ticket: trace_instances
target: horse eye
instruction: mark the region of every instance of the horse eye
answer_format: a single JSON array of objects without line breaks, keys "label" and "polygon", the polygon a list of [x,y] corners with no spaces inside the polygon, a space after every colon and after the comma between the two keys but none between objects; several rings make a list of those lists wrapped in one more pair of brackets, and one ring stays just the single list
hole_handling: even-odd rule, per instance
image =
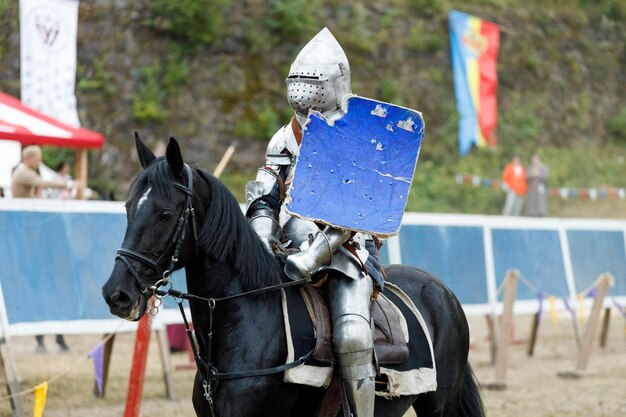
[{"label": "horse eye", "polygon": [[160,220],[165,222],[171,220],[173,216],[173,212],[169,210],[165,210],[161,212],[160,216]]}]

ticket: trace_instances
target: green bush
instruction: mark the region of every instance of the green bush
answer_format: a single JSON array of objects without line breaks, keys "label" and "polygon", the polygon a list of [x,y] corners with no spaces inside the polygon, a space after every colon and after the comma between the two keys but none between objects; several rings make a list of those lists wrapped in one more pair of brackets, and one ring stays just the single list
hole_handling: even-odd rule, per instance
[{"label": "green bush", "polygon": [[162,122],[167,118],[168,112],[164,107],[165,97],[165,93],[158,78],[158,73],[154,66],[149,66],[141,69],[139,77],[139,87],[137,93],[132,97],[131,108],[131,113],[134,120],[144,123],[151,122]]},{"label": "green bush", "polygon": [[215,44],[220,40],[225,29],[225,19],[228,8],[231,4],[231,0],[153,0],[146,2],[150,17],[143,22],[148,26],[156,30],[167,34],[173,38],[185,42],[191,47],[195,47]]},{"label": "green bush", "polygon": [[266,18],[266,22],[267,27],[280,37],[285,37],[291,42],[297,42],[301,40],[308,39],[312,33],[322,28],[318,24],[318,14],[321,9],[321,0],[269,0],[269,10]]},{"label": "green bush", "polygon": [[606,124],[606,129],[608,133],[611,137],[622,141],[626,141],[626,107],[623,107],[620,111],[609,119]]},{"label": "green bush", "polygon": [[88,66],[79,65],[77,71],[77,88],[84,91],[96,91],[104,93],[107,97],[111,97],[117,90],[117,84],[112,73],[106,70],[103,58],[97,58]]},{"label": "green bush", "polygon": [[42,160],[44,164],[52,169],[56,169],[56,167],[63,161],[67,161],[70,165],[72,173],[74,169],[75,157],[75,151],[69,148],[65,148],[48,146],[44,146],[42,149]]}]

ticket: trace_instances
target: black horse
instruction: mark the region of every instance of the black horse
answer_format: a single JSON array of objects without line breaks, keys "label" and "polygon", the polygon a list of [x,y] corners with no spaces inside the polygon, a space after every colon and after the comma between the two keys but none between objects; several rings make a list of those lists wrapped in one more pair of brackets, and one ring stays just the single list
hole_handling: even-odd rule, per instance
[{"label": "black horse", "polygon": [[[165,156],[157,159],[136,135],[136,145],[143,170],[134,181],[126,205],[128,224],[123,244],[110,277],[103,287],[103,294],[112,314],[135,322],[146,313],[152,287],[170,273],[166,269],[186,268],[187,292],[197,297],[190,300],[190,309],[201,358],[210,356],[214,369],[225,372],[271,368],[284,363],[287,355],[280,296],[277,291],[220,302],[214,310],[206,299],[231,296],[280,283],[280,265],[269,253],[246,221],[236,200],[223,184],[214,177],[184,164],[177,141],[171,139]],[[468,362],[469,332],[466,319],[458,300],[442,282],[418,269],[398,265],[387,268],[388,279],[406,292],[423,315],[432,336],[437,372],[437,391],[390,400],[376,398],[375,416],[400,417],[412,406],[419,417],[436,416],[483,416],[484,412],[477,385]],[[206,372],[199,367],[194,384],[193,403],[197,416],[271,416],[314,417],[324,394],[323,389],[283,382],[283,373],[222,380],[212,394],[210,404],[205,397]]]}]

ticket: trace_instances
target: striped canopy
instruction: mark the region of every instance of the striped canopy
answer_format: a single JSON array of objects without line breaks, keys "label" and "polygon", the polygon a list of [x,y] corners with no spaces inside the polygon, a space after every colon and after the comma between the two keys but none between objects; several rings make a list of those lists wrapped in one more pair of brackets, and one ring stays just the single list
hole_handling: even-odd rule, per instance
[{"label": "striped canopy", "polygon": [[52,145],[61,147],[84,148],[101,148],[104,142],[104,135],[84,128],[71,126],[42,114],[37,111],[22,104],[21,101],[9,95],[0,92],[0,139],[17,141],[25,145]]}]

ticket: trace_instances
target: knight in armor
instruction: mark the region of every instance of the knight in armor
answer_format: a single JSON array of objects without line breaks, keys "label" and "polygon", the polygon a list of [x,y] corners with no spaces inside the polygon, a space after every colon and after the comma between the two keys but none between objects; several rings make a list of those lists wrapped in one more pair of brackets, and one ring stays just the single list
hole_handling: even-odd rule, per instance
[{"label": "knight in armor", "polygon": [[300,247],[302,251],[289,255],[286,259],[285,272],[292,279],[311,278],[321,270],[329,273],[325,285],[332,319],[334,348],[348,397],[357,417],[372,417],[374,412],[374,377],[372,328],[370,314],[374,283],[382,290],[384,277],[374,240],[371,236],[328,226],[319,226],[313,222],[289,216],[281,209],[292,178],[302,139],[302,129],[310,110],[318,111],[331,122],[343,116],[342,101],[351,95],[350,67],[343,49],[328,29],[324,28],[300,52],[291,66],[286,82],[289,103],[295,112],[291,122],[280,129],[269,142],[265,165],[259,169],[256,180],[246,184],[247,217],[251,226],[270,250],[276,242],[288,240],[290,247]]}]

